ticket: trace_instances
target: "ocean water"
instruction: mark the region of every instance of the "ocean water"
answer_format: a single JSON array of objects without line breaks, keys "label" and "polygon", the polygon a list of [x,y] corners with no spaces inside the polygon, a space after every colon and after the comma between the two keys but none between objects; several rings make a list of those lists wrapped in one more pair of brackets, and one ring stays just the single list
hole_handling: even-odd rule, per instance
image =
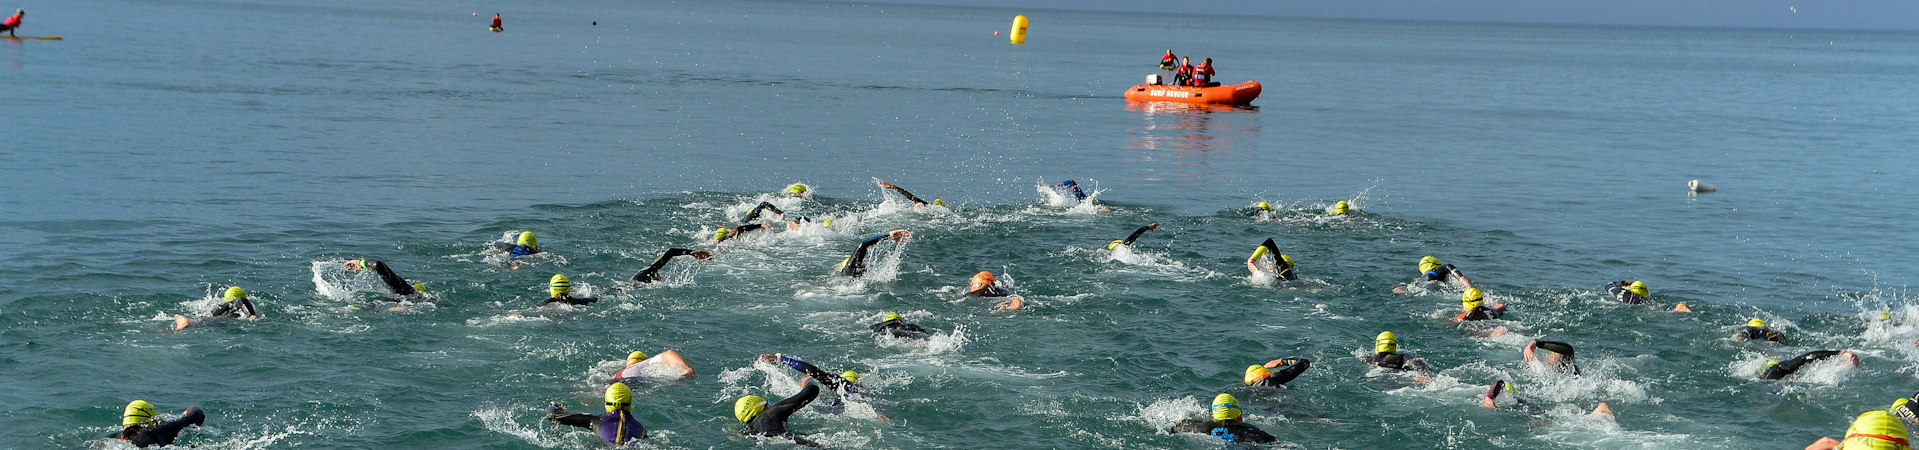
[{"label": "ocean water", "polygon": [[[652,433],[643,449],[783,447],[733,436],[732,402],[740,394],[786,397],[800,389],[795,373],[752,364],[758,353],[784,353],[832,370],[859,370],[874,401],[833,408],[828,394],[791,423],[830,448],[1218,448],[1215,439],[1162,432],[1221,391],[1239,393],[1251,421],[1295,448],[1793,448],[1844,430],[1851,417],[1919,389],[1916,199],[1911,145],[1919,140],[1914,33],[1544,26],[1035,11],[776,1],[478,3],[101,0],[35,2],[22,34],[66,36],[64,41],[0,41],[0,102],[9,111],[0,151],[0,229],[14,245],[0,270],[0,448],[103,448],[126,402],[145,398],[167,412],[199,403],[211,419],[179,443],[197,448],[598,448],[595,437],[541,420],[547,401],[594,412],[602,383],[630,351],[679,350],[699,375],[638,388],[635,411]],[[1266,91],[1251,107],[1212,109],[1124,102],[1119,93],[1151,72],[1163,50],[1214,59],[1222,81],[1260,80]],[[1394,294],[1424,254],[1455,264],[1512,313],[1498,338],[1451,324],[1457,293]],[[341,259],[379,258],[432,292],[409,312],[341,310],[376,297],[377,282],[336,270]],[[790,212],[836,223],[709,245],[710,230],[769,198]],[[170,315],[205,310],[227,285],[245,286],[262,309],[260,321],[166,333]],[[1358,359],[1382,329],[1440,370],[1429,383],[1369,370]],[[1244,257],[1267,237],[1299,262],[1304,287],[1279,289],[1245,271]],[[914,238],[878,247],[876,273],[855,283],[828,275],[860,237],[901,227]],[[1819,364],[1781,382],[1754,379],[1764,361],[1818,348],[1852,349],[1862,365]],[[1252,393],[1238,386],[1244,366],[1295,355],[1315,365],[1285,390]],[[1574,343],[1585,376],[1561,376],[1521,362],[1520,347],[1533,338]],[[1009,314],[959,294],[980,269],[1009,278],[1029,306]],[[1645,279],[1660,304],[1688,303],[1691,315],[1613,303],[1601,286],[1616,279]],[[939,332],[925,344],[875,339],[864,327],[891,311]],[[1544,414],[1483,410],[1475,398],[1494,380],[1511,380]],[[621,282],[670,247],[713,248],[713,261],[676,260],[652,286]],[[603,300],[587,307],[533,309],[555,272]],[[1768,349],[1727,338],[1753,316],[1782,328],[1797,346]],[[538,232],[546,254],[510,263],[488,244],[520,229]],[[1038,187],[1075,178],[1109,209],[1075,204]],[[949,206],[916,212],[874,184],[886,180]],[[999,37],[1016,13],[1033,20],[1024,46]],[[1149,222],[1162,225],[1116,253],[1104,245]],[[1279,220],[1255,221],[1248,206],[1264,200],[1280,208]],[[806,200],[771,196],[794,181],[814,187]],[[1357,213],[1330,219],[1322,210],[1344,198]],[[1687,195],[1691,178],[1719,186],[1718,193]],[[497,11],[507,31],[483,31]],[[1604,401],[1613,417],[1584,413]]]}]

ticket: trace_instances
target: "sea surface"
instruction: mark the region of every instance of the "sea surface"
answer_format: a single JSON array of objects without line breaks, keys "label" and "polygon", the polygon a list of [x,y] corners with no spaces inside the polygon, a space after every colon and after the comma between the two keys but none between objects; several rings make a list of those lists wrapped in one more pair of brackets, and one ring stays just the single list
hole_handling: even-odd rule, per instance
[{"label": "sea surface", "polygon": [[[782,448],[793,444],[738,438],[731,404],[739,395],[792,396],[802,376],[753,361],[762,352],[797,357],[831,371],[858,370],[873,400],[836,406],[830,393],[795,417],[790,427],[833,449],[1219,449],[1217,439],[1164,432],[1221,392],[1237,393],[1250,421],[1284,441],[1269,448],[1796,449],[1919,388],[1919,259],[1919,101],[1919,34],[1908,32],[1587,27],[976,9],[796,1],[225,1],[32,0],[22,35],[64,35],[64,41],[0,41],[0,232],[10,244],[0,267],[0,448],[104,449],[126,402],[142,398],[169,412],[200,404],[211,418],[178,443],[196,448],[509,449],[602,447],[589,432],[544,422],[547,402],[596,413],[605,381],[631,351],[678,350],[698,376],[638,386],[634,410],[651,435],[633,448]],[[1167,51],[1214,59],[1221,81],[1264,84],[1252,107],[1206,109],[1121,99]],[[1500,324],[1454,325],[1456,290],[1394,294],[1426,254],[1453,264],[1512,313]],[[353,258],[378,258],[430,291],[404,312],[342,309],[382,298],[377,280],[338,269]],[[712,245],[711,231],[767,200],[814,225]],[[251,291],[262,319],[169,332],[172,315],[204,312],[233,284]],[[1383,329],[1439,370],[1428,381],[1367,368],[1360,360]],[[1296,261],[1306,283],[1284,289],[1246,271],[1245,257],[1267,237]],[[1240,382],[1245,366],[1283,357],[1310,358],[1313,368],[1283,390],[1249,391]],[[1780,382],[1755,379],[1764,362],[1816,349],[1852,349],[1862,364],[1820,363]],[[1575,344],[1583,376],[1560,375],[1523,362],[1519,350],[1533,338]],[[876,246],[872,274],[856,282],[830,276],[862,236],[906,228],[910,240]],[[1024,297],[1025,309],[993,313],[993,300],[960,298],[970,275],[996,272]],[[925,343],[876,338],[864,328],[891,311],[936,331]],[[623,282],[672,247],[712,249],[714,260],[674,259],[657,284]],[[1481,409],[1477,396],[1502,378],[1544,413]],[[1762,318],[1791,337],[1794,347],[1763,347],[1728,338],[1749,318]],[[599,303],[535,309],[556,272]],[[520,230],[536,231],[546,253],[511,261],[490,244]],[[1614,280],[1645,280],[1658,307],[1617,304],[1602,288]],[[920,210],[876,185],[881,179],[946,205]],[[1076,203],[1043,186],[1076,179],[1100,204]],[[1032,18],[1026,44],[1010,45],[1004,33],[1016,13]],[[1130,247],[1105,247],[1146,223],[1160,224]],[[791,182],[812,187],[806,199],[774,196]],[[1254,221],[1251,204],[1273,203],[1277,220]],[[1349,218],[1325,214],[1340,199],[1354,204]],[[492,13],[503,14],[505,32],[486,32]],[[1689,196],[1693,178],[1720,189]],[[1603,401],[1613,416],[1586,413]]]}]

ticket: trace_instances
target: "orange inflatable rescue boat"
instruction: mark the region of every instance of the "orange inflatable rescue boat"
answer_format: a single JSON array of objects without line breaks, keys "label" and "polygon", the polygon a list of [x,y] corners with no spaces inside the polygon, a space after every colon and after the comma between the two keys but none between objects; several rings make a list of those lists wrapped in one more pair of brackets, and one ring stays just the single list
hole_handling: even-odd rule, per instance
[{"label": "orange inflatable rescue boat", "polygon": [[1188,103],[1242,105],[1249,104],[1260,95],[1262,87],[1257,81],[1248,81],[1241,84],[1204,87],[1152,84],[1144,84],[1136,85],[1126,91],[1123,97],[1132,101],[1155,101]]}]

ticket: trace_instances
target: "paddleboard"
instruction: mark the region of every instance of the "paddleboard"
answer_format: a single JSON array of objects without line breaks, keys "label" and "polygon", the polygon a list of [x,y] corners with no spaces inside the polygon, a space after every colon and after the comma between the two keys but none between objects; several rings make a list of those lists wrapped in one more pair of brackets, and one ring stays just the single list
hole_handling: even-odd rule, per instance
[{"label": "paddleboard", "polygon": [[631,364],[616,375],[614,379],[629,378],[684,379],[690,379],[694,377],[694,371],[681,357],[675,350],[667,350],[639,362]]},{"label": "paddleboard", "polygon": [[0,36],[0,38],[10,39],[33,40],[62,40],[62,36]]}]

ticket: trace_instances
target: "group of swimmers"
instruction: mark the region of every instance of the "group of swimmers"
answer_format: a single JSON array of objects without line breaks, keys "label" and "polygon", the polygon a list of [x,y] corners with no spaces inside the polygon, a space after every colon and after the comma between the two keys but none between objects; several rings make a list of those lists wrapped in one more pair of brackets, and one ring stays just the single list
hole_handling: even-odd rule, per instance
[{"label": "group of swimmers", "polygon": [[[734,413],[742,434],[784,438],[813,448],[821,445],[787,429],[786,420],[819,397],[822,389],[838,393],[835,402],[869,402],[854,370],[832,373],[795,358],[774,354],[761,354],[757,364],[788,367],[804,375],[800,392],[774,403],[754,394],[736,398]],[[611,377],[604,393],[606,415],[571,413],[556,403],[548,405],[548,421],[593,430],[603,441],[617,445],[648,437],[645,427],[632,414],[632,383],[649,377],[692,378],[693,372],[674,350],[649,357],[638,350],[629,355],[626,367]],[[1456,323],[1496,320],[1508,313],[1504,304],[1486,305],[1484,291],[1473,286],[1460,268],[1428,255],[1418,261],[1419,277],[1394,292],[1435,292],[1461,286],[1461,312],[1453,318]],[[1889,409],[1861,414],[1843,440],[1846,449],[1907,449],[1905,424],[1919,424],[1919,393],[1897,400]],[[1274,442],[1277,438],[1245,421],[1237,398],[1229,392],[1215,395],[1209,419],[1185,419],[1168,428],[1169,432],[1206,434],[1237,445]],[[194,405],[173,420],[159,421],[152,405],[138,399],[126,406],[122,430],[114,436],[140,447],[170,444],[184,428],[204,422],[206,414]],[[1398,352],[1398,337],[1391,331],[1381,331],[1364,363],[1389,371],[1408,372],[1417,383],[1430,381],[1435,370],[1421,358]],[[1269,238],[1255,247],[1246,264],[1251,275],[1268,277],[1281,286],[1299,286],[1300,277],[1295,260]],[[735,224],[717,226],[710,243],[716,245],[751,231],[774,231],[761,220],[771,219],[793,230],[814,222],[806,217],[791,217],[770,202],[760,202]],[[1242,382],[1249,388],[1276,388],[1295,380],[1312,367],[1311,359],[1287,357],[1247,366]],[[1581,376],[1572,344],[1534,339],[1521,350],[1523,360],[1569,376]],[[198,320],[176,315],[176,330],[195,324],[240,319],[257,320],[260,315],[242,287],[234,286],[224,291],[223,300]],[[373,273],[390,289],[389,301],[419,298],[426,286],[406,281],[380,260],[356,259],[343,263],[345,270]],[[885,241],[905,242],[912,234],[897,229],[864,237],[835,270],[838,276],[858,278],[868,274],[867,260],[872,246]],[[1858,356],[1843,350],[1815,350],[1784,361],[1769,361],[1756,376],[1764,380],[1779,380],[1814,362],[1838,356],[1857,367]],[[963,297],[1005,298],[993,310],[1020,310],[1024,301],[988,270],[974,274]],[[1480,399],[1482,407],[1542,413],[1542,409],[1524,400],[1512,383],[1496,379]],[[927,339],[933,332],[892,312],[867,328],[876,335],[899,339]],[[628,280],[637,284],[661,281],[659,271],[678,255],[711,260],[713,251],[672,247]],[[598,298],[572,296],[571,279],[556,273],[547,281],[550,297],[538,304],[589,305]],[[1608,293],[1622,303],[1651,305],[1653,301],[1645,281],[1619,281],[1607,285]],[[509,258],[521,258],[541,253],[536,235],[524,230],[511,242],[496,242],[493,247]],[[1788,346],[1787,336],[1755,317],[1734,338]],[[891,183],[878,181],[880,187],[900,194],[915,210],[945,205],[939,198],[928,202]],[[1153,222],[1106,246],[1113,251],[1133,245],[1144,233],[1160,228]],[[1251,210],[1256,220],[1273,220],[1279,216],[1269,203],[1259,201]],[[1072,179],[1051,186],[1084,201],[1089,199]],[[1325,211],[1332,216],[1350,216],[1352,206],[1342,199]],[[808,187],[795,183],[779,194],[786,197],[807,197]],[[1834,449],[1842,441],[1826,438],[1807,448]],[[1494,336],[1505,333],[1503,326],[1476,330],[1475,335]],[[1612,414],[1607,404],[1599,403],[1594,414]],[[1691,312],[1682,302],[1671,310]],[[877,420],[888,421],[886,414],[876,412]],[[832,220],[821,220],[820,226],[832,227]]]}]

